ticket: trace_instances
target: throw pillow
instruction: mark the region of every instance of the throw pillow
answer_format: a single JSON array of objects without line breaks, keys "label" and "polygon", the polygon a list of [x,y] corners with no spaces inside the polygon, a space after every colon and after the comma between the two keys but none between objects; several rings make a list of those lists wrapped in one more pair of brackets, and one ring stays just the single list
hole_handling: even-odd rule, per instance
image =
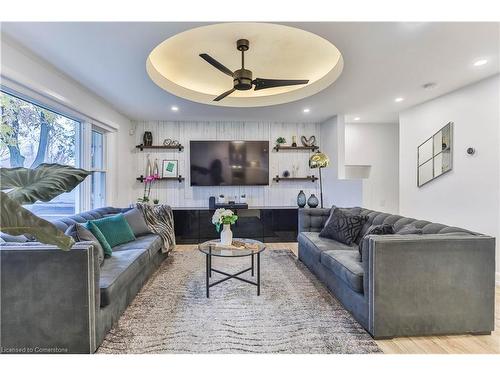
[{"label": "throw pillow", "polygon": [[133,232],[136,237],[138,236],[152,233],[148,227],[145,220],[142,212],[136,207],[124,213],[123,216],[130,226]]},{"label": "throw pillow", "polygon": [[89,221],[84,224],[85,228],[89,230],[95,237],[96,238],[103,249],[105,257],[111,257],[112,255],[112,249],[110,245],[107,241],[105,237],[98,227],[93,223]]},{"label": "throw pillow", "polygon": [[411,224],[408,224],[404,226],[400,229],[395,233],[401,235],[416,234],[422,234],[423,232],[421,228],[417,228],[415,225]]},{"label": "throw pillow", "polygon": [[361,208],[359,207],[341,208],[334,205],[331,208],[329,217],[327,219],[324,225],[325,226],[328,224],[331,219],[332,215],[336,208],[341,210],[344,212],[354,215],[359,215],[361,211]]},{"label": "throw pillow", "polygon": [[362,261],[362,256],[364,247],[368,245],[368,242],[364,240],[367,239],[368,234],[369,235],[379,235],[394,234],[394,229],[392,225],[388,224],[382,224],[378,225],[371,225],[368,229],[367,231],[362,238],[359,245],[359,251],[361,259]]},{"label": "throw pillow", "polygon": [[104,261],[104,250],[102,246],[99,242],[97,238],[93,235],[91,231],[82,225],[77,223],[69,226],[65,232],[66,235],[70,235],[76,242],[80,242],[89,241],[93,242],[98,251],[98,257],[99,265],[102,265]]},{"label": "throw pillow", "polygon": [[111,248],[124,243],[130,242],[136,239],[132,230],[130,226],[125,219],[122,213],[116,215],[94,220],[88,221],[98,228],[104,237]]},{"label": "throw pillow", "polygon": [[367,218],[366,216],[354,215],[338,208],[335,208],[331,215],[327,225],[322,229],[319,235],[321,237],[329,238],[343,243],[347,245],[351,245],[357,237]]}]

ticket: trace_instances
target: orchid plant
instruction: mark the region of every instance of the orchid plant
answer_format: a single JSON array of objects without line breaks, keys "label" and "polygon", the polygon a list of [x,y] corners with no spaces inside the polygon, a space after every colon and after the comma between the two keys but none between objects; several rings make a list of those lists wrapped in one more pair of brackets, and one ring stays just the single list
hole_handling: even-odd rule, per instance
[{"label": "orchid plant", "polygon": [[142,198],[138,198],[138,202],[143,203],[147,203],[151,200],[150,199],[151,188],[154,182],[160,179],[159,175],[154,174],[156,175],[151,175],[146,177],[144,180],[144,189],[143,196]]},{"label": "orchid plant", "polygon": [[220,232],[221,225],[226,224],[235,224],[238,219],[238,216],[231,210],[222,208],[218,208],[214,213],[212,218],[212,222],[216,227],[217,232]]}]

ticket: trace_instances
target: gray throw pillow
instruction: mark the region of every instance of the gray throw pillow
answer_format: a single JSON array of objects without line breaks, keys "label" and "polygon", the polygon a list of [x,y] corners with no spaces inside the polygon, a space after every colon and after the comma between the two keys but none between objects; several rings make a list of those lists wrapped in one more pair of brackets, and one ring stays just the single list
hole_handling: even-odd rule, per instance
[{"label": "gray throw pillow", "polygon": [[404,226],[400,229],[395,233],[401,235],[416,234],[423,234],[423,232],[421,228],[417,228],[415,225],[411,224],[408,224]]},{"label": "gray throw pillow", "polygon": [[361,212],[361,208],[359,207],[341,208],[334,205],[331,207],[330,214],[324,225],[324,227],[328,224],[331,219],[332,216],[334,211],[336,208],[345,212],[352,215],[359,215]]},{"label": "gray throw pillow", "polygon": [[366,216],[356,215],[351,214],[339,208],[334,208],[327,225],[320,232],[319,236],[335,240],[350,246],[357,237],[367,218]]},{"label": "gray throw pillow", "polygon": [[65,234],[71,236],[77,242],[84,242],[88,241],[93,242],[93,245],[97,248],[98,252],[98,259],[100,267],[104,262],[105,255],[103,249],[97,238],[92,234],[92,232],[82,225],[77,223],[69,226],[65,232]]},{"label": "gray throw pillow", "polygon": [[124,213],[123,216],[130,226],[135,236],[138,236],[152,233],[148,227],[144,218],[144,216],[140,210],[136,207]]},{"label": "gray throw pillow", "polygon": [[362,238],[359,244],[359,251],[361,259],[362,261],[362,255],[364,247],[368,245],[367,241],[365,241],[365,237],[366,239],[368,235],[379,235],[394,234],[394,229],[392,225],[388,224],[381,224],[379,225],[371,225],[368,229],[367,231]]}]

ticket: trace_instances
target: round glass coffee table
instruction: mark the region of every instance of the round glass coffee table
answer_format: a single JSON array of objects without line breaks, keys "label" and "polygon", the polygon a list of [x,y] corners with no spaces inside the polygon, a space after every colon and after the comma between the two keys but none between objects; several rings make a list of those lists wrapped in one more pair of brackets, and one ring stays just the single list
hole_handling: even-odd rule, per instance
[{"label": "round glass coffee table", "polygon": [[[223,282],[232,279],[236,279],[240,281],[257,286],[257,295],[260,296],[260,255],[266,248],[262,242],[256,240],[235,238],[232,245],[221,245],[219,240],[211,240],[198,245],[199,250],[206,255],[206,297],[209,298],[209,292],[210,288]],[[232,274],[216,269],[212,268],[212,257],[225,257],[230,258],[251,257],[251,267],[245,269],[234,274]],[[212,276],[212,272],[227,276],[213,283],[209,283]],[[253,278],[256,267],[256,281],[243,278],[238,276],[250,271]]]}]

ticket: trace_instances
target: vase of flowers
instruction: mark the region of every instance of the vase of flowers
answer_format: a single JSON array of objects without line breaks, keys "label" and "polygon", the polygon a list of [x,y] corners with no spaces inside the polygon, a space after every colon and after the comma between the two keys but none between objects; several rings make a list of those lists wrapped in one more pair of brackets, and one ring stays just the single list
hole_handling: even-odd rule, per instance
[{"label": "vase of flowers", "polygon": [[[234,212],[228,209],[220,208],[215,211],[212,218],[212,222],[216,227],[217,232],[220,232],[220,240],[221,244],[226,245],[231,245],[233,237],[230,225],[236,223],[238,216],[234,214]],[[223,228],[222,231],[220,230],[222,225]]]},{"label": "vase of flowers", "polygon": [[154,182],[158,180],[159,180],[159,175],[155,174],[147,176],[144,180],[144,189],[143,196],[142,198],[138,198],[138,202],[146,204],[149,203],[150,199],[151,188]]}]

